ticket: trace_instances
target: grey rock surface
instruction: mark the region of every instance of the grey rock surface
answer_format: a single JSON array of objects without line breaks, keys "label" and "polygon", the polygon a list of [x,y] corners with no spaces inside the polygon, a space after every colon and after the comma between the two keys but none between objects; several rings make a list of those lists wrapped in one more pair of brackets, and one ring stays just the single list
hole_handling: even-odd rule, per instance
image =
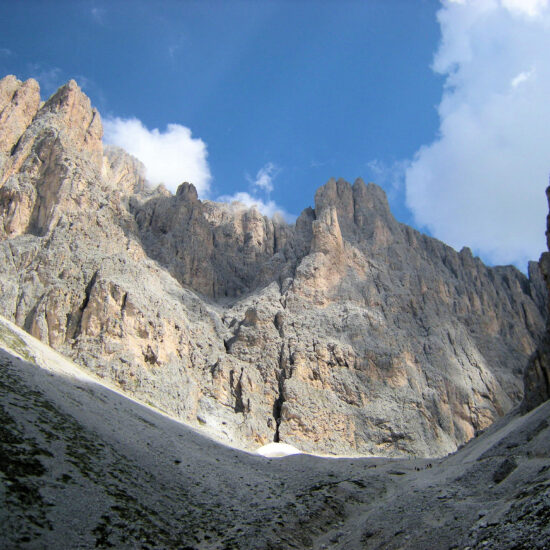
[{"label": "grey rock surface", "polygon": [[[525,371],[524,382],[525,393],[521,408],[525,412],[531,410],[550,398],[550,323],[547,322],[546,329],[540,344],[529,360],[529,363]],[[550,289],[550,252],[544,252],[539,261],[540,271],[544,279],[546,287]],[[548,249],[550,249],[550,213],[547,217],[547,230],[546,232]],[[550,187],[547,187],[546,194],[550,205]]]},{"label": "grey rock surface", "polygon": [[[250,450],[271,441],[281,441],[306,451],[335,455],[442,456],[456,449],[523,399],[522,371],[545,329],[547,288],[535,262],[528,278],[512,266],[488,268],[466,248],[459,252],[394,220],[383,190],[374,184],[331,180],[316,192],[314,208],[306,208],[293,226],[242,207],[199,200],[194,186],[184,182],[174,196],[163,188],[149,189],[142,164],[121,149],[103,146],[100,115],[72,80],[40,107],[35,101],[35,85],[7,77],[0,82],[0,134],[7,145],[0,150],[0,312],[33,335],[129,393],[236,446]],[[15,100],[26,85],[30,100]]]}]

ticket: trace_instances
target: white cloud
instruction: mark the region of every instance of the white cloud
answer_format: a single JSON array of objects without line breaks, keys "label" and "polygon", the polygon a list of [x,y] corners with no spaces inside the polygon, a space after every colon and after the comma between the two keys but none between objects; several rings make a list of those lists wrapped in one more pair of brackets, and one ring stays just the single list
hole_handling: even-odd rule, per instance
[{"label": "white cloud", "polygon": [[288,223],[294,223],[296,216],[289,214],[280,207],[272,200],[265,201],[246,192],[238,192],[232,195],[223,195],[217,198],[217,201],[232,204],[235,209],[244,208],[248,209],[255,207],[261,214],[271,218],[275,216],[280,216]]},{"label": "white cloud", "polygon": [[[231,195],[223,195],[217,198],[217,201],[231,204],[234,209],[248,209],[255,207],[261,214],[271,218],[276,217],[281,217],[288,223],[294,223],[296,216],[290,214],[277,205],[275,201],[269,199],[269,194],[274,190],[273,180],[280,171],[280,168],[272,162],[268,162],[258,171],[254,179],[247,174],[245,176],[250,185],[252,193],[244,192],[237,192]],[[257,196],[260,192],[266,195],[265,200]]]},{"label": "white cloud", "polygon": [[545,247],[544,231],[547,206],[544,193],[550,169],[550,73],[550,15],[546,0],[462,0],[445,2],[437,15],[443,36],[432,66],[434,71],[446,77],[444,93],[438,109],[440,120],[439,135],[434,142],[419,149],[406,172],[407,202],[419,224],[428,228],[434,235],[455,247],[470,246],[486,260],[495,263],[514,263],[524,269],[527,259],[536,259]]},{"label": "white cloud", "polygon": [[515,88],[524,82],[528,80],[534,75],[535,71],[536,70],[532,69],[528,71],[523,71],[518,74],[518,75],[514,77],[511,83],[512,88]]},{"label": "white cloud", "polygon": [[278,167],[272,162],[268,162],[258,171],[254,180],[248,175],[246,177],[249,182],[252,186],[262,190],[269,194],[273,191],[273,180],[276,176],[279,171]]},{"label": "white cloud", "polygon": [[547,8],[548,4],[548,0],[502,0],[503,6],[512,12],[529,16],[534,17],[539,15]]},{"label": "white cloud", "polygon": [[190,129],[178,124],[168,124],[166,130],[162,132],[157,129],[148,130],[139,119],[106,118],[103,122],[104,130],[104,140],[108,143],[119,146],[142,161],[146,168],[146,177],[153,184],[163,183],[167,188],[174,192],[181,183],[186,181],[194,184],[200,197],[208,194],[211,177],[209,166],[207,162],[207,146],[201,139],[192,137]]}]

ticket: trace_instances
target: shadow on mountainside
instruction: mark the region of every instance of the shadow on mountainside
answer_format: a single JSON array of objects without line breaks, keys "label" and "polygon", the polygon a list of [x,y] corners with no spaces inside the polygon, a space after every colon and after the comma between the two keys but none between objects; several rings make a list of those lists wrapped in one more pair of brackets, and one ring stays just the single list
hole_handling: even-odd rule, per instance
[{"label": "shadow on mountainside", "polygon": [[147,255],[168,270],[180,283],[211,299],[220,300],[240,297],[252,291],[292,275],[298,260],[310,250],[300,238],[295,242],[295,227],[287,224],[280,218],[270,219],[260,214],[256,209],[199,200],[193,184],[183,183],[178,189],[176,195],[169,195],[158,192],[151,197],[139,198],[135,196],[130,200],[129,208],[136,221],[140,241]]}]

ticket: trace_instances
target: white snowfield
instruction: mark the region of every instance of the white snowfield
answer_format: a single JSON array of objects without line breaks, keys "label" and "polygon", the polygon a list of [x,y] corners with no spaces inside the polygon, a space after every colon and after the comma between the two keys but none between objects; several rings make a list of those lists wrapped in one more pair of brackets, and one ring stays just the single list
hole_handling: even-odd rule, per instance
[{"label": "white snowfield", "polygon": [[263,446],[256,450],[256,453],[262,456],[269,458],[273,458],[284,457],[297,454],[301,454],[300,450],[293,446],[285,443],[276,442],[272,442]]}]

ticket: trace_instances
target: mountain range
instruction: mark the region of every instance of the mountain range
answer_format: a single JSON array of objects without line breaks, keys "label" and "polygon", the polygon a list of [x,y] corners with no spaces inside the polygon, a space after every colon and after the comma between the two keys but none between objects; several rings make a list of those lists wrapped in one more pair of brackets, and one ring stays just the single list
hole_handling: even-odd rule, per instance
[{"label": "mountain range", "polygon": [[358,179],[354,184],[332,179],[316,191],[314,208],[306,208],[293,226],[240,205],[200,200],[192,184],[183,183],[174,196],[162,187],[148,188],[142,164],[122,150],[103,145],[101,117],[73,80],[42,104],[36,81],[21,82],[9,75],[0,82],[0,309],[5,316],[36,337],[127,392],[238,447],[251,450],[274,440],[291,444],[302,450],[332,455],[441,456],[453,451],[522,400],[523,371],[543,332],[546,318],[546,288],[537,263],[530,263],[528,278],[512,266],[488,268],[466,248],[459,252],[393,219],[383,189]]}]

